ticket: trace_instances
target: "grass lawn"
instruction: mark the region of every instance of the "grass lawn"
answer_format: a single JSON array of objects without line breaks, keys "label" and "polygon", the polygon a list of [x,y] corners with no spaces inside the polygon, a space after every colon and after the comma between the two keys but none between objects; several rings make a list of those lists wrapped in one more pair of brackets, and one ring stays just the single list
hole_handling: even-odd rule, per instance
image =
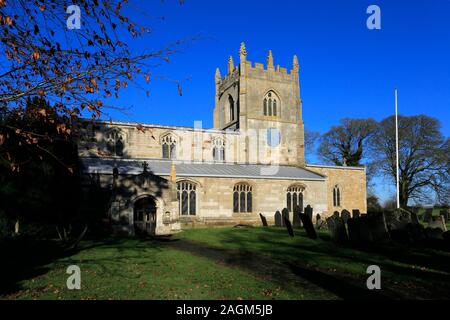
[{"label": "grass lawn", "polygon": [[[306,237],[303,230],[297,230],[298,237],[289,238],[283,228],[220,228],[187,230],[169,239],[157,240],[127,238],[102,241],[84,241],[78,250],[71,252],[63,251],[53,242],[28,242],[0,244],[0,249],[4,258],[1,265],[0,286],[0,298],[5,299],[329,299],[352,298],[450,298],[450,253],[422,248],[412,249],[396,246],[375,247],[368,249],[340,247],[330,243],[327,233],[321,233],[319,240],[311,240]],[[382,273],[382,290],[376,292],[365,289],[367,267],[373,264],[380,266]],[[73,263],[81,268],[81,290],[67,290],[66,285],[66,268]]]}]

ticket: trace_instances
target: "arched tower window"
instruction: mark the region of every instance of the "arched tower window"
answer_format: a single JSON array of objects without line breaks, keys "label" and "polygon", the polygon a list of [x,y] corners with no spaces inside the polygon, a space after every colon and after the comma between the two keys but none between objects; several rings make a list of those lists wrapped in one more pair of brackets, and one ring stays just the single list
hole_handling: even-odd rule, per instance
[{"label": "arched tower window", "polygon": [[115,128],[110,130],[105,134],[106,138],[106,148],[109,153],[114,156],[123,156],[124,144],[124,139],[121,130]]},{"label": "arched tower window", "polygon": [[264,116],[278,117],[280,114],[280,101],[277,95],[272,91],[270,91],[266,93],[266,94],[263,101],[263,112]]},{"label": "arched tower window", "polygon": [[229,105],[229,116],[230,122],[235,120],[235,105],[234,100],[231,95],[230,95],[228,99]]},{"label": "arched tower window", "polygon": [[161,138],[162,150],[162,158],[167,159],[176,159],[176,141],[175,137],[171,134],[167,134]]},{"label": "arched tower window", "polygon": [[299,206],[303,212],[303,194],[305,189],[303,186],[299,185],[294,185],[287,188],[286,201],[287,208],[291,213],[297,205],[298,206]]},{"label": "arched tower window", "polygon": [[245,183],[239,183],[241,184],[236,184],[233,189],[233,212],[236,213],[248,213],[252,212],[252,187],[249,185]]},{"label": "arched tower window", "polygon": [[337,184],[333,189],[333,206],[336,207],[340,207],[341,205],[341,191],[339,186]]},{"label": "arched tower window", "polygon": [[177,196],[179,204],[179,215],[196,215],[196,205],[197,201],[196,197],[196,193],[197,185],[189,181],[181,181],[177,183]]},{"label": "arched tower window", "polygon": [[223,139],[219,138],[213,140],[213,157],[214,161],[225,161],[225,142]]}]

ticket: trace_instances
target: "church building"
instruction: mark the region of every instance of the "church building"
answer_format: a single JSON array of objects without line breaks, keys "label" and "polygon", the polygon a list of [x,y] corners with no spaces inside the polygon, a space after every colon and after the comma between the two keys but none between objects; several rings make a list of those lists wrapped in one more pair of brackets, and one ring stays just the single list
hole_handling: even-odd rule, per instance
[{"label": "church building", "polygon": [[287,208],[291,216],[294,207],[310,205],[315,212],[325,217],[343,209],[366,211],[366,175],[364,167],[342,167],[307,164],[305,160],[304,129],[298,58],[294,56],[290,70],[274,64],[272,52],[268,53],[266,65],[249,62],[244,42],[239,49],[239,62],[236,66],[229,56],[227,72],[223,76],[218,68],[215,74],[215,106],[213,112],[214,129],[204,129],[200,126],[186,127],[107,121],[84,120],[80,122],[78,148],[81,160],[85,187],[89,189],[94,181],[110,192],[110,200],[107,205],[108,214],[116,227],[131,234],[142,232],[157,235],[171,234],[190,227],[246,224],[261,225],[259,214],[263,215],[273,224],[275,212]]}]

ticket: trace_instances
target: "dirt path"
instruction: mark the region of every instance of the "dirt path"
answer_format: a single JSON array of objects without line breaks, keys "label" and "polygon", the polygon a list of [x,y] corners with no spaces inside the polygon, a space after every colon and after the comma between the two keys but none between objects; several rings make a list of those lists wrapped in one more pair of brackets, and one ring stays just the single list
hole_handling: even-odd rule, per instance
[{"label": "dirt path", "polygon": [[349,276],[331,274],[302,266],[291,264],[278,262],[265,255],[258,254],[236,250],[210,247],[202,243],[181,239],[182,240],[165,241],[163,245],[178,250],[188,252],[197,256],[204,257],[221,264],[231,267],[238,268],[251,273],[260,278],[272,282],[277,283],[283,288],[290,287],[296,289],[314,292],[319,296],[333,296],[337,299],[372,299],[407,298],[386,290],[381,291],[370,291],[364,287],[365,281],[348,277]]}]

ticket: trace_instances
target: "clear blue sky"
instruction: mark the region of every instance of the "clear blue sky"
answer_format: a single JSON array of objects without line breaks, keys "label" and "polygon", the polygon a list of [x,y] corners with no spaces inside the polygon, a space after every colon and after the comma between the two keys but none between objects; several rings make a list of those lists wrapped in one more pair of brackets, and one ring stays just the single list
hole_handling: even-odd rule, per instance
[{"label": "clear blue sky", "polygon": [[[444,134],[450,135],[450,101],[450,0],[412,1],[366,1],[360,0],[338,1],[325,0],[311,1],[287,0],[271,1],[267,0],[223,1],[186,0],[181,7],[176,0],[150,1],[146,5],[132,0],[133,15],[139,21],[154,28],[154,33],[139,40],[136,49],[142,51],[157,48],[162,44],[200,34],[203,38],[184,51],[172,57],[171,62],[158,68],[157,73],[173,79],[190,79],[183,84],[183,97],[178,96],[175,84],[164,81],[153,81],[149,87],[151,93],[148,99],[143,92],[129,88],[115,104],[126,107],[132,107],[130,115],[111,113],[115,119],[155,123],[192,126],[195,120],[204,120],[204,127],[211,127],[214,102],[214,73],[217,66],[225,74],[227,58],[231,54],[237,63],[240,41],[246,42],[249,61],[264,62],[269,49],[273,50],[275,63],[287,67],[291,66],[293,53],[298,55],[301,67],[301,90],[304,120],[307,128],[324,132],[343,117],[370,117],[381,119],[393,112],[393,88],[398,86],[400,110],[405,115],[424,113],[438,118],[442,121]],[[366,8],[371,4],[379,4],[383,20],[381,30],[367,30],[366,25]],[[158,16],[164,16],[164,21],[152,20]],[[135,13],[144,10],[145,14]]]},{"label": "clear blue sky", "polygon": [[[149,87],[151,96],[147,99],[144,93],[130,88],[126,90],[116,104],[125,107],[131,107],[129,116],[116,112],[111,113],[112,119],[160,124],[192,126],[195,120],[202,120],[204,127],[212,127],[212,112],[214,105],[214,73],[217,66],[225,74],[227,58],[231,54],[237,63],[240,42],[245,40],[249,61],[264,62],[269,48],[273,51],[275,63],[290,68],[293,54],[298,54],[301,67],[300,75],[304,122],[308,129],[324,132],[344,117],[371,117],[379,120],[393,113],[393,88],[398,87],[400,113],[407,115],[424,113],[440,119],[446,136],[450,136],[450,0],[410,1],[319,0],[315,1],[283,0],[254,0],[226,1],[186,0],[181,7],[176,0],[139,2],[131,0],[135,19],[153,27],[154,32],[139,41],[135,48],[142,51],[157,48],[162,44],[200,34],[203,38],[181,53],[173,56],[171,62],[159,68],[158,73],[173,79],[190,79],[183,83],[183,97],[178,96],[175,84],[164,81],[153,81]],[[366,25],[366,9],[372,3],[381,7],[381,30],[367,30]],[[158,16],[165,16],[163,21],[153,20]],[[144,10],[145,14],[134,13]]]}]

